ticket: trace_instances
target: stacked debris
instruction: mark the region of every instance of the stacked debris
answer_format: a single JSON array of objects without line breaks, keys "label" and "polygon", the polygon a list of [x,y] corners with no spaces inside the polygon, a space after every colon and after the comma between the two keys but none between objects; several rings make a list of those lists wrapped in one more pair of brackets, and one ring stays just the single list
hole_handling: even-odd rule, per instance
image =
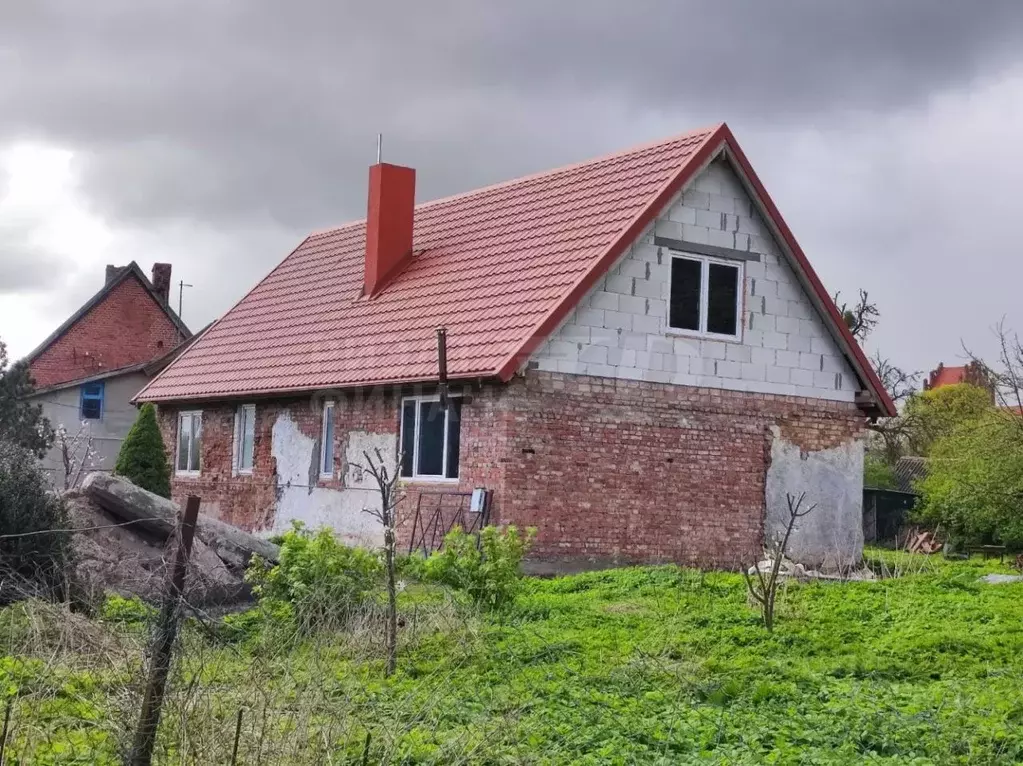
[{"label": "stacked debris", "polygon": [[[76,573],[79,584],[92,594],[115,593],[127,597],[136,595],[148,601],[158,601],[165,586],[179,510],[178,504],[139,488],[125,479],[95,472],[87,477],[80,490],[67,493],[65,499],[74,534],[73,545],[76,556]],[[248,600],[250,592],[244,580],[244,571],[253,555],[269,561],[277,561],[278,547],[266,540],[249,534],[200,513],[188,569],[186,596],[190,603],[207,606]]]}]

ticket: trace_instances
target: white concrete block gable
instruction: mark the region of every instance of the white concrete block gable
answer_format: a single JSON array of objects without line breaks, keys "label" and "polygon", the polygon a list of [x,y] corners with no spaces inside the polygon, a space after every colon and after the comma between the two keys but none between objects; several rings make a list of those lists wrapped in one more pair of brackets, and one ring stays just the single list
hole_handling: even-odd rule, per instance
[{"label": "white concrete block gable", "polygon": [[[542,370],[566,373],[846,401],[853,401],[859,386],[856,377],[740,181],[726,160],[716,159],[678,195],[594,287],[531,359]],[[711,340],[667,328],[671,250],[654,244],[655,236],[758,253],[761,260],[744,262],[744,302],[741,338],[737,341]]]}]

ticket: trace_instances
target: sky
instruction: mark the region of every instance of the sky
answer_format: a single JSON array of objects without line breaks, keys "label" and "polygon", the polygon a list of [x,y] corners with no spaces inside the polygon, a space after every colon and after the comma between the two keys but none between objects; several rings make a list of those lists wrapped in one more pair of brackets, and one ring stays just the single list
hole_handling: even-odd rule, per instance
[{"label": "sky", "polygon": [[1023,331],[1019,284],[1023,281],[1023,4],[1016,0],[940,2],[929,0],[628,0],[459,0],[354,2],[337,0],[96,0],[89,2],[0,3],[0,334],[14,359],[28,353],[102,285],[105,264],[172,262],[174,283],[184,280],[183,319],[196,330],[231,307],[310,232],[365,216],[367,167],[375,160],[377,132],[383,134],[383,159],[417,168],[417,198],[424,201],[724,121],[733,131],[828,289],[850,295],[865,288],[881,310],[881,323],[867,344],[910,370],[962,362],[964,344],[986,356],[994,353],[993,325],[1001,319]]}]

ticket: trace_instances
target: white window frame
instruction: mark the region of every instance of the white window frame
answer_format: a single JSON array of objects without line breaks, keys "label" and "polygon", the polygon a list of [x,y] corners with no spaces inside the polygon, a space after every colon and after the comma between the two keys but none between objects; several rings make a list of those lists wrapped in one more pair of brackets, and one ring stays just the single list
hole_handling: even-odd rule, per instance
[{"label": "white window frame", "polygon": [[[178,421],[174,454],[175,468],[175,475],[181,477],[197,477],[201,475],[202,462],[201,449],[198,458],[199,468],[195,470],[179,469],[179,451],[182,425],[182,421],[187,417],[191,426],[193,416],[199,416],[199,434],[201,438],[203,425],[202,410],[188,410],[178,412]],[[186,466],[192,463],[192,457],[195,446],[195,430],[190,430],[186,460]]]},{"label": "white window frame", "polygon": [[[673,269],[669,270],[669,286],[665,320],[665,325],[670,333],[710,339],[730,341],[741,341],[744,328],[744,320],[743,313],[745,293],[745,263],[742,261],[688,253],[672,253],[672,263],[677,259],[699,262],[701,266],[700,305],[699,318],[700,330],[695,330],[688,328],[675,327],[670,324],[671,314],[671,282]],[[718,264],[737,269],[738,288],[736,298],[736,334],[713,333],[706,330],[707,326],[709,307],[709,273],[711,264]]]},{"label": "white window frame", "polygon": [[[319,475],[320,479],[332,479],[334,476],[334,454],[333,433],[330,439],[327,438],[327,428],[328,424],[333,422],[335,407],[335,400],[325,400],[323,406],[321,418],[320,451],[319,458]],[[327,449],[329,445],[330,451],[330,469],[325,472],[324,467],[327,463]]]},{"label": "white window frame", "polygon": [[[254,470],[255,456],[255,404],[242,404],[237,409],[235,414],[234,437],[233,471],[234,475],[252,475]],[[252,465],[246,468],[241,465],[244,448],[244,440],[245,434],[241,431],[246,424],[251,429],[253,446]]]},{"label": "white window frame", "polygon": [[[399,451],[404,443],[404,407],[406,402],[412,401],[416,402],[415,413],[415,425],[413,437],[412,476],[400,475],[401,481],[410,482],[458,484],[460,477],[447,477],[448,469],[449,449],[448,451],[450,409],[445,410],[444,418],[443,439],[442,471],[441,475],[419,473],[419,450],[421,411],[421,403],[440,402],[439,394],[406,396],[402,398],[399,413],[400,426],[399,433]],[[448,399],[461,398],[461,394],[449,394]],[[461,466],[456,466],[457,471]]]}]

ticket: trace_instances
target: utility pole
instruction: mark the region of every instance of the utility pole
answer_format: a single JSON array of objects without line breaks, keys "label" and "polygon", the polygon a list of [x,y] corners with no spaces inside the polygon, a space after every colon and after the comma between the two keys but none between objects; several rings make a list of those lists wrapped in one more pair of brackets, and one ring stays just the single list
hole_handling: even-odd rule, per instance
[{"label": "utility pole", "polygon": [[179,297],[178,316],[180,320],[182,317],[183,291],[186,287],[190,288],[195,285],[184,283],[182,279],[179,283]]}]

